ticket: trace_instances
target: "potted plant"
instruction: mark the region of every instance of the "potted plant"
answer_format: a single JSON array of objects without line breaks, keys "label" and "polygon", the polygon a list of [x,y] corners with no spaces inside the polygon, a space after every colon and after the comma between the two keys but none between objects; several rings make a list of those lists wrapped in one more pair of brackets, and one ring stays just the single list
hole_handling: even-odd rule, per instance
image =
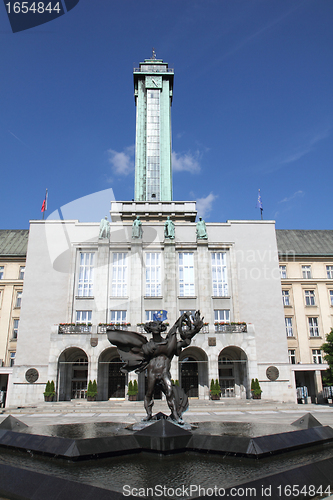
[{"label": "potted plant", "polygon": [[127,395],[128,393],[128,399],[131,401],[135,401],[137,400],[138,388],[138,384],[136,378],[133,383],[131,380],[128,385],[128,390]]},{"label": "potted plant", "polygon": [[48,402],[52,402],[54,400],[55,392],[55,387],[53,379],[50,383],[50,381],[47,382],[44,393],[44,401]]},{"label": "potted plant", "polygon": [[87,391],[87,400],[90,401],[96,401],[97,392],[97,384],[95,379],[93,382],[90,379],[89,381]]},{"label": "potted plant", "polygon": [[215,383],[213,378],[211,381],[210,388],[210,395],[212,400],[219,400],[221,395],[221,389],[218,380],[216,379]]},{"label": "potted plant", "polygon": [[260,385],[258,379],[256,378],[257,379],[252,379],[251,384],[251,390],[252,398],[255,399],[261,399],[261,395],[262,391],[260,387]]}]

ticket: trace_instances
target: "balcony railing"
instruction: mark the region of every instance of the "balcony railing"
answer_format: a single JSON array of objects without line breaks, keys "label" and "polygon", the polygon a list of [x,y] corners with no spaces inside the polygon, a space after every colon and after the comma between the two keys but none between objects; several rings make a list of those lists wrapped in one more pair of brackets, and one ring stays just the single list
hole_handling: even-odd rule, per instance
[{"label": "balcony railing", "polygon": [[87,333],[91,333],[92,328],[92,324],[59,324],[58,331],[59,334],[76,334]]},{"label": "balcony railing", "polygon": [[216,333],[243,333],[247,332],[247,324],[245,323],[214,323]]},{"label": "balcony railing", "polygon": [[97,333],[100,334],[105,334],[107,331],[107,329],[114,329],[119,330],[128,331],[129,327],[131,326],[130,323],[125,323],[127,324],[121,323],[111,323],[109,324],[99,324],[97,328]]}]

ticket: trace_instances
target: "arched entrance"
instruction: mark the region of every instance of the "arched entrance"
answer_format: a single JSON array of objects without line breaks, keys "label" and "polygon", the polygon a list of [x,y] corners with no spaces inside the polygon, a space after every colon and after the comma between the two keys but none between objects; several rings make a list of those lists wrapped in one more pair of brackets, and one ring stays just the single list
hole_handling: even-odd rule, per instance
[{"label": "arched entrance", "polygon": [[65,350],[60,356],[58,362],[58,373],[59,401],[68,401],[72,399],[82,399],[86,398],[88,371],[88,359],[86,353],[81,349],[76,347],[72,347]]},{"label": "arched entrance", "polygon": [[234,346],[228,346],[220,352],[218,360],[219,382],[221,389],[221,393],[222,397],[235,397],[246,398],[248,384],[247,369],[247,357],[244,351],[238,347]]},{"label": "arched entrance", "polygon": [[180,385],[184,390],[188,397],[204,398],[205,392],[205,386],[208,391],[208,359],[206,354],[202,349],[192,346],[185,349],[181,354],[179,358],[179,381]]},{"label": "arched entrance", "polygon": [[100,356],[98,366],[98,400],[119,399],[125,398],[125,392],[127,380],[126,374],[122,373],[120,370],[124,363],[120,359],[118,352],[116,348],[107,348]]},{"label": "arched entrance", "polygon": [[180,374],[181,386],[189,398],[190,397],[199,397],[199,387],[198,364],[197,360],[190,356],[184,358],[181,362],[180,367]]}]

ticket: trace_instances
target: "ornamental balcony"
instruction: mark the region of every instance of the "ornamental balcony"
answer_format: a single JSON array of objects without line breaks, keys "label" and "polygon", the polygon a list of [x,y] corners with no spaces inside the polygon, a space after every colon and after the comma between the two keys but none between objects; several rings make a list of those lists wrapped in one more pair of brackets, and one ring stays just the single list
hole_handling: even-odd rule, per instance
[{"label": "ornamental balcony", "polygon": [[215,329],[215,333],[246,333],[247,331],[247,324],[243,322],[235,323],[214,322]]},{"label": "ornamental balcony", "polygon": [[74,334],[91,333],[92,329],[92,323],[84,324],[65,323],[61,323],[58,327],[58,333],[61,334]]},{"label": "ornamental balcony", "polygon": [[107,329],[111,329],[118,330],[128,331],[128,330],[131,325],[130,323],[111,323],[107,324],[99,324],[97,328],[97,333],[100,334],[105,334],[107,333]]}]

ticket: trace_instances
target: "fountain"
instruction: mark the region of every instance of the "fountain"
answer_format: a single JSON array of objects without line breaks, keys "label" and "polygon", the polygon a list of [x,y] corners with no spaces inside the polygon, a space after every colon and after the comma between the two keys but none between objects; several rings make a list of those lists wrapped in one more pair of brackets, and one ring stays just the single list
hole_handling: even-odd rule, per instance
[{"label": "fountain", "polygon": [[[144,403],[147,415],[142,423],[134,425],[122,423],[67,424],[30,427],[9,415],[0,425],[0,496],[7,499],[42,500],[65,500],[82,499],[117,500],[124,497],[195,498],[227,497],[286,498],[300,492],[303,498],[323,493],[327,494],[332,483],[333,457],[333,428],[321,425],[310,413],[290,425],[237,423],[231,422],[205,422],[191,425],[183,423],[182,414],[188,406],[188,399],[182,390],[171,383],[170,366],[172,357],[179,354],[182,348],[189,345],[194,335],[201,329],[203,322],[198,310],[193,318],[187,312],[178,319],[165,338],[160,335],[166,329],[159,317],[144,326],[147,332],[153,334],[150,341],[135,332],[108,331],[108,339],[117,346],[126,371],[147,369],[148,387]],[[169,418],[163,413],[152,415],[152,395],[156,383],[160,383],[171,412]],[[181,340],[176,339],[179,332]]]}]

